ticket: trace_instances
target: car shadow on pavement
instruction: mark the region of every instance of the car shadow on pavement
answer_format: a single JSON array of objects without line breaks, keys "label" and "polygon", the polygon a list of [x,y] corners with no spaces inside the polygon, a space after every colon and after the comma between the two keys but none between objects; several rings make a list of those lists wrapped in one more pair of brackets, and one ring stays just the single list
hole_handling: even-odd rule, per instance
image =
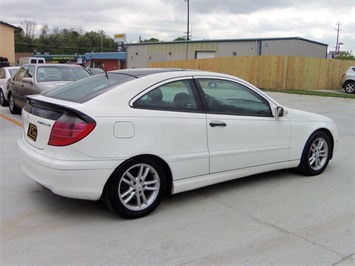
[{"label": "car shadow on pavement", "polygon": [[[291,170],[280,170],[237,179],[209,186],[194,190],[168,196],[164,198],[160,206],[151,215],[163,215],[164,210],[174,211],[178,212],[183,209],[195,204],[196,200],[202,197],[221,197],[227,194],[237,194],[246,190],[250,192],[256,191],[263,186],[273,184],[273,185],[287,182],[291,179],[303,176]],[[111,212],[101,200],[93,201],[67,198],[59,196],[44,188],[38,185],[32,189],[30,199],[36,207],[41,209],[40,212],[58,216],[62,219],[68,218],[78,220],[96,219],[103,220],[109,219],[112,220],[125,220],[125,219]]]}]

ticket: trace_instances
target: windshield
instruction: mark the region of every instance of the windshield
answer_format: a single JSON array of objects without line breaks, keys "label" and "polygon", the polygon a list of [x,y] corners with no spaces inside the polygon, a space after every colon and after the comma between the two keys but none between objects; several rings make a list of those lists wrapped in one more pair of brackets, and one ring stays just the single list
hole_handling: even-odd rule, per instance
[{"label": "windshield", "polygon": [[62,66],[64,65],[57,66],[53,65],[55,66],[39,66],[37,69],[37,80],[38,82],[59,81],[74,81],[90,76],[90,75],[84,68],[77,66]]},{"label": "windshield", "polygon": [[94,98],[103,93],[113,88],[118,85],[129,81],[135,79],[135,77],[119,74],[108,74],[107,76],[104,74],[101,74],[70,83],[59,88],[44,94],[48,97],[80,103],[82,103]]}]

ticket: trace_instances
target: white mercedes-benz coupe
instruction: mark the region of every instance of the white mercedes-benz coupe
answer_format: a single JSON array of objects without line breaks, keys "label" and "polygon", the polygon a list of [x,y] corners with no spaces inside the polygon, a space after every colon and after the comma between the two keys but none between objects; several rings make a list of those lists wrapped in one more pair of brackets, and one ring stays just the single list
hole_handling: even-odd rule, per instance
[{"label": "white mercedes-benz coupe", "polygon": [[42,95],[27,96],[27,103],[22,111],[23,133],[18,142],[22,167],[27,174],[37,182],[54,193],[66,197],[91,200],[102,199],[111,210],[127,218],[136,218],[144,216],[155,210],[166,194],[173,194],[263,172],[295,167],[304,175],[317,175],[325,170],[332,156],[337,137],[337,128],[332,120],[322,115],[286,108],[263,92],[244,80],[229,75],[195,70],[173,69],[153,69],[130,69],[107,72],[76,81]]}]

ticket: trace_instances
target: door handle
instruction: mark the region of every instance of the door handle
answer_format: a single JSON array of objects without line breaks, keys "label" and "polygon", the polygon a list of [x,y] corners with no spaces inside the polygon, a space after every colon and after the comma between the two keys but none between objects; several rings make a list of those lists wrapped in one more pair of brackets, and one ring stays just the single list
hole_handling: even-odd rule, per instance
[{"label": "door handle", "polygon": [[228,125],[226,123],[222,122],[211,122],[208,124],[212,127],[225,127]]}]

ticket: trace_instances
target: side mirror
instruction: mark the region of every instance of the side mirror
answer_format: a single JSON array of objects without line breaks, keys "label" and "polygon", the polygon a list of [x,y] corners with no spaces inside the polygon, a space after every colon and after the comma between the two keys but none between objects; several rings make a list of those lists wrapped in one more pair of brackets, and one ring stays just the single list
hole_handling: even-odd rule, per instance
[{"label": "side mirror", "polygon": [[33,78],[26,77],[22,79],[22,82],[26,83],[33,84]]},{"label": "side mirror", "polygon": [[284,108],[280,106],[276,107],[275,117],[277,118],[286,116],[286,113]]}]

